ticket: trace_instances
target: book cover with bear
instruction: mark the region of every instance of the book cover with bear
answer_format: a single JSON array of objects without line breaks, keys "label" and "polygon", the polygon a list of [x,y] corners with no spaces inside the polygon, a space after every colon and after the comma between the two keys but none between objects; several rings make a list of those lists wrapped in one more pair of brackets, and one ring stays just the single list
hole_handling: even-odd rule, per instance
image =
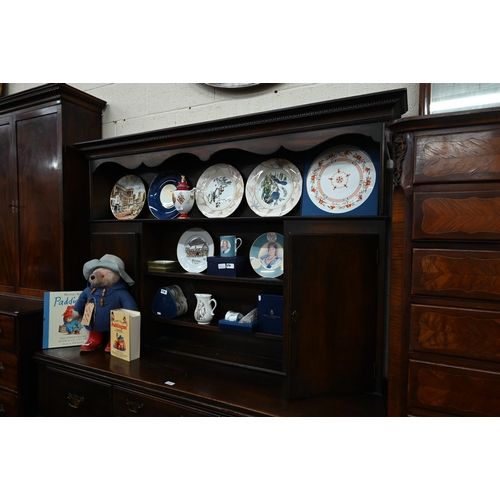
[{"label": "book cover with bear", "polygon": [[71,319],[74,306],[82,291],[56,291],[52,292],[44,292],[44,303],[43,334],[42,349],[75,346],[81,346],[86,340],[88,336],[88,331],[85,327],[81,325],[80,321]]}]

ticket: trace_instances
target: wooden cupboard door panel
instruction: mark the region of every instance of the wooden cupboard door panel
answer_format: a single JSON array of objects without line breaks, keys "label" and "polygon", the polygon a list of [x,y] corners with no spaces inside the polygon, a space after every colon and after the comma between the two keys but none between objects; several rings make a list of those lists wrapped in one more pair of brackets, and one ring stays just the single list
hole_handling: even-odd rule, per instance
[{"label": "wooden cupboard door panel", "polygon": [[60,125],[58,107],[51,107],[37,113],[29,113],[18,119],[16,129],[18,157],[19,203],[20,247],[20,289],[28,293],[33,290],[58,290],[61,286],[63,269],[62,216],[60,212],[62,179],[60,149],[58,129]]},{"label": "wooden cupboard door panel", "polygon": [[467,416],[500,416],[500,374],[491,372],[467,369],[431,363],[410,360],[409,367],[409,377],[408,398],[409,406],[439,411],[456,415]]},{"label": "wooden cupboard door panel", "polygon": [[17,241],[17,224],[18,216],[17,211],[18,195],[15,181],[17,176],[13,144],[12,123],[11,117],[7,116],[0,119],[0,236],[0,292],[11,293],[15,291],[15,285],[18,279],[17,274],[19,268],[18,264]]},{"label": "wooden cupboard door panel", "polygon": [[500,300],[500,252],[491,251],[424,249],[413,249],[412,294],[418,294],[462,298]]},{"label": "wooden cupboard door panel", "polygon": [[500,129],[496,128],[491,130],[443,134],[439,135],[416,137],[415,142],[415,167],[414,180],[415,184],[422,183],[477,182],[488,180],[500,180]]},{"label": "wooden cupboard door panel", "polygon": [[474,240],[500,240],[500,192],[491,189],[486,192],[430,193],[414,193],[414,202],[413,238],[417,240],[422,239],[449,240],[457,239]]},{"label": "wooden cupboard door panel", "polygon": [[456,356],[466,358],[500,362],[500,311],[490,311],[450,307],[442,307],[412,304],[411,311],[410,350]]},{"label": "wooden cupboard door panel", "polygon": [[0,417],[12,417],[19,416],[19,403],[17,395],[9,392],[0,390]]},{"label": "wooden cupboard door panel", "polygon": [[288,397],[307,397],[332,394],[360,393],[374,388],[374,365],[376,360],[378,271],[377,261],[378,235],[352,234],[291,234],[286,267],[290,275],[288,287],[292,290],[289,317],[285,317],[285,325],[289,324],[288,355]]}]

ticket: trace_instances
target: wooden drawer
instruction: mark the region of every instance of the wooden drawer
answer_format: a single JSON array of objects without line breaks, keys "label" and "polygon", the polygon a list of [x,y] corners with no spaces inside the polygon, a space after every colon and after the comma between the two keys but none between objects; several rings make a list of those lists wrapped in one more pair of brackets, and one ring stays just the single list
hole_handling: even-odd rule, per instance
[{"label": "wooden drawer", "polygon": [[0,350],[6,350],[15,351],[15,318],[8,316],[0,315]]},{"label": "wooden drawer", "polygon": [[415,160],[414,183],[425,183],[476,182],[488,180],[500,180],[500,129],[496,128],[490,130],[455,133],[415,137]]},{"label": "wooden drawer", "polygon": [[414,194],[413,239],[459,240],[500,240],[500,191],[490,190],[486,192],[475,192],[471,191],[450,193],[440,192],[418,192]]},{"label": "wooden drawer", "polygon": [[0,390],[0,417],[11,417],[19,415],[18,404],[18,398],[13,394]]},{"label": "wooden drawer", "polygon": [[500,374],[491,372],[467,369],[431,363],[409,360],[408,403],[410,407],[422,408],[462,416],[500,416]]},{"label": "wooden drawer", "polygon": [[17,356],[13,354],[0,351],[0,387],[2,387],[17,391],[18,387],[18,360]]},{"label": "wooden drawer", "polygon": [[411,293],[445,297],[496,300],[500,300],[500,252],[490,251],[424,249],[413,249],[412,276],[412,286]]},{"label": "wooden drawer", "polygon": [[216,413],[200,408],[195,408],[174,402],[167,401],[137,392],[114,387],[113,392],[113,408],[115,416],[133,416],[156,417],[191,417],[216,416]]},{"label": "wooden drawer", "polygon": [[74,416],[78,417],[91,416],[112,416],[112,392],[110,384],[91,379],[85,378],[70,374],[69,372],[48,367],[45,374],[46,378],[46,390],[44,406],[44,416]]},{"label": "wooden drawer", "polygon": [[500,362],[500,312],[472,309],[445,307],[435,307],[412,304],[411,309],[410,350],[463,357],[473,359]]}]

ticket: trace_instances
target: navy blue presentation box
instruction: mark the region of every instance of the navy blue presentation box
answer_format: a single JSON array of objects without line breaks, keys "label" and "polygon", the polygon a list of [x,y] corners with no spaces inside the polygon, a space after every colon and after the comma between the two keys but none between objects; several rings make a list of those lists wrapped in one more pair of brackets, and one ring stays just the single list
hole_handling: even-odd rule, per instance
[{"label": "navy blue presentation box", "polygon": [[252,333],[256,330],[258,325],[258,321],[250,323],[242,323],[235,321],[229,321],[224,319],[220,319],[218,323],[219,328],[225,330],[229,330],[247,333]]},{"label": "navy blue presentation box", "polygon": [[207,258],[207,274],[214,276],[237,277],[247,275],[247,268],[248,258],[243,256],[227,257],[214,256]]},{"label": "navy blue presentation box", "polygon": [[283,333],[283,295],[261,294],[258,297],[258,311],[259,331],[266,333],[281,334]]}]

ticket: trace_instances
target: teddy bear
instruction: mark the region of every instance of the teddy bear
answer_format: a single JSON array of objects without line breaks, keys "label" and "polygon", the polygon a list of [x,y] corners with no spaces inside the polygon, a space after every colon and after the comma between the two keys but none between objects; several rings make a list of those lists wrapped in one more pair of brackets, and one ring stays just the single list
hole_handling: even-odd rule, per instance
[{"label": "teddy bear", "polygon": [[72,319],[76,319],[84,316],[86,307],[91,309],[88,339],[80,347],[81,352],[94,351],[106,342],[105,352],[110,352],[109,332],[110,328],[110,312],[114,309],[123,308],[138,311],[137,305],[127,288],[136,282],[125,272],[125,264],[118,256],[107,254],[100,259],[94,259],[85,263],[83,267],[83,274],[88,283],[87,287],[83,290],[74,306]]}]

